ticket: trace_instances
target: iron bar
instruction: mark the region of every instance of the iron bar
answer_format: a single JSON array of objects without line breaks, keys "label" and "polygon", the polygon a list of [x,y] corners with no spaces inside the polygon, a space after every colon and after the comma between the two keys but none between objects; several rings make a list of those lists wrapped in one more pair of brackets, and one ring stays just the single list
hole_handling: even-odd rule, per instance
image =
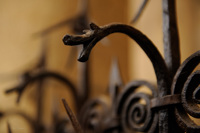
[{"label": "iron bar", "polygon": [[160,98],[161,97],[155,98],[154,97],[151,101],[151,107],[152,109],[157,108],[159,108],[167,106],[176,104],[180,104],[181,102],[181,95],[179,94],[175,94],[177,95],[170,95],[164,96]]},{"label": "iron bar", "polygon": [[179,42],[179,38],[177,25],[176,16],[176,0],[164,0],[162,1],[163,3],[163,33],[164,49],[165,61],[169,70],[171,77],[172,78],[173,78],[177,70],[180,65],[180,57]]}]

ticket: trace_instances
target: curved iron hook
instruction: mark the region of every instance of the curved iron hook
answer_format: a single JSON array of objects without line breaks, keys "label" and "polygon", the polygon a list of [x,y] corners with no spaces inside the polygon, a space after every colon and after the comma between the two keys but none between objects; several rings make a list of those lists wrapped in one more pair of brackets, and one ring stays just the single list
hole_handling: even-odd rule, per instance
[{"label": "curved iron hook", "polygon": [[59,81],[60,81],[70,88],[71,91],[74,97],[75,102],[76,100],[77,110],[80,106],[79,105],[79,99],[76,87],[74,86],[70,80],[63,76],[57,73],[48,71],[44,71],[46,72],[42,72],[35,75],[29,75],[25,81],[23,83],[16,87],[11,89],[6,90],[5,93],[7,93],[7,94],[12,92],[15,91],[19,93],[17,102],[19,102],[22,94],[27,86],[28,85],[31,83],[38,81],[42,79],[49,78],[53,78]]},{"label": "curved iron hook", "polygon": [[138,30],[130,26],[123,24],[111,24],[100,27],[96,25],[93,23],[90,24],[90,30],[83,31],[86,33],[82,35],[65,35],[63,39],[64,44],[73,46],[76,45],[83,45],[83,49],[78,60],[82,62],[84,62],[88,60],[90,53],[92,49],[96,44],[99,41],[103,38],[113,33],[118,32],[123,33],[127,35],[137,42],[139,45],[147,55],[153,64],[157,79],[158,87],[160,91],[159,96],[163,96],[170,93],[170,86],[171,82],[169,78],[168,70],[166,66],[165,62],[161,55],[153,43],[142,33]]}]

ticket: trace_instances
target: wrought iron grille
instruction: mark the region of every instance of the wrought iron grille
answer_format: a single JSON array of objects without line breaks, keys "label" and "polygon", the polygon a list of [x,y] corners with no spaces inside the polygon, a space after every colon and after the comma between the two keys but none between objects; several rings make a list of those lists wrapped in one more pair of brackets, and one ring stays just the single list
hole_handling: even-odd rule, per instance
[{"label": "wrought iron grille", "polygon": [[[69,117],[69,119],[58,119],[55,115],[54,122],[54,133],[74,133],[88,133],[92,132],[101,133],[126,133],[137,132],[160,133],[180,133],[185,132],[192,133],[196,133],[200,132],[200,126],[193,121],[191,117],[199,119],[200,117],[200,89],[199,87],[200,71],[195,69],[200,62],[200,51],[195,52],[182,63],[180,63],[179,40],[176,18],[176,9],[175,0],[163,0],[163,23],[164,45],[164,59],[152,41],[139,30],[129,25],[116,23],[100,26],[89,22],[87,14],[87,5],[85,2],[79,15],[73,18],[60,23],[41,32],[40,35],[44,36],[59,26],[71,23],[73,31],[78,35],[65,35],[63,39],[64,44],[70,46],[83,45],[78,60],[81,62],[86,62],[89,58],[91,52],[93,48],[100,40],[113,33],[122,33],[128,36],[138,44],[148,57],[152,64],[156,75],[157,83],[157,87],[146,81],[133,81],[123,86],[115,60],[112,70],[111,82],[109,86],[109,90],[111,102],[109,105],[105,99],[97,98],[92,100],[88,100],[88,94],[90,90],[88,86],[88,75],[89,71],[88,67],[89,63],[84,63],[81,68],[82,70],[82,81],[80,85],[84,91],[80,93],[75,86],[71,83],[69,79],[62,75],[55,72],[44,70],[45,62],[45,54],[42,58],[36,69],[24,73],[23,77],[23,81],[19,86],[7,90],[6,93],[18,92],[18,97],[17,102],[19,102],[23,93],[29,84],[33,82],[39,82],[39,93],[41,98],[43,81],[47,78],[53,78],[63,83],[70,88],[74,99],[75,106],[77,111],[77,115],[74,115],[67,103],[65,99],[62,99],[64,106]],[[39,98],[37,120],[35,120],[21,112],[13,112],[11,113],[1,112],[1,118],[13,113],[21,116],[26,119],[31,126],[34,132],[41,133],[46,131],[40,119],[41,115],[41,100]],[[146,5],[148,0],[144,0],[144,1],[136,16],[133,20],[133,22],[137,21],[141,13]],[[141,92],[137,92],[137,89],[143,85],[149,89],[150,93]],[[10,124],[8,122],[8,133],[12,132]],[[122,88],[120,92],[119,88]]]}]

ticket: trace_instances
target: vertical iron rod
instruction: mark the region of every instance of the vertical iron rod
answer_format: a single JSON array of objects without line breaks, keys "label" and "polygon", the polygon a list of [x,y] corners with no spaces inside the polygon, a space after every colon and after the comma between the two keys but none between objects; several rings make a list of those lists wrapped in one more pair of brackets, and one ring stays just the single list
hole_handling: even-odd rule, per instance
[{"label": "vertical iron rod", "polygon": [[180,57],[179,42],[179,38],[177,25],[176,16],[176,5],[175,0],[163,0],[163,32],[164,50],[165,60],[171,76],[171,78],[173,78],[177,70],[180,65]]},{"label": "vertical iron rod", "polygon": [[[163,35],[164,47],[164,51],[165,61],[168,68],[171,82],[172,82],[174,76],[176,72],[180,65],[180,57],[179,42],[179,38],[177,25],[176,16],[176,1],[174,0],[164,0],[162,1],[163,15]],[[160,111],[159,112],[159,133],[180,132],[180,129],[179,131],[178,126],[175,122],[175,119],[173,114],[174,110],[169,108],[170,109],[164,109]],[[170,88],[168,88],[169,90],[167,91],[169,95],[171,92]]]}]

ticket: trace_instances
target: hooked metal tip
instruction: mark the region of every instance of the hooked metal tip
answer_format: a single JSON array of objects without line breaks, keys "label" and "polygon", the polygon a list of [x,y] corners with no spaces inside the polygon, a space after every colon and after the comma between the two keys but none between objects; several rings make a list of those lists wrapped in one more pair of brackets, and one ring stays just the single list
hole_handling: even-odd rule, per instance
[{"label": "hooked metal tip", "polygon": [[78,59],[78,61],[83,62],[84,62],[88,61],[91,50],[90,48],[89,50],[88,46],[87,48],[88,44],[83,44],[83,48]]},{"label": "hooked metal tip", "polygon": [[83,55],[81,56],[80,54],[80,58],[79,56],[78,61],[82,62],[86,62],[88,60],[88,56]]},{"label": "hooked metal tip", "polygon": [[69,43],[68,43],[71,38],[71,36],[69,35],[65,35],[62,40],[64,41],[62,42],[66,45],[69,45]]}]

